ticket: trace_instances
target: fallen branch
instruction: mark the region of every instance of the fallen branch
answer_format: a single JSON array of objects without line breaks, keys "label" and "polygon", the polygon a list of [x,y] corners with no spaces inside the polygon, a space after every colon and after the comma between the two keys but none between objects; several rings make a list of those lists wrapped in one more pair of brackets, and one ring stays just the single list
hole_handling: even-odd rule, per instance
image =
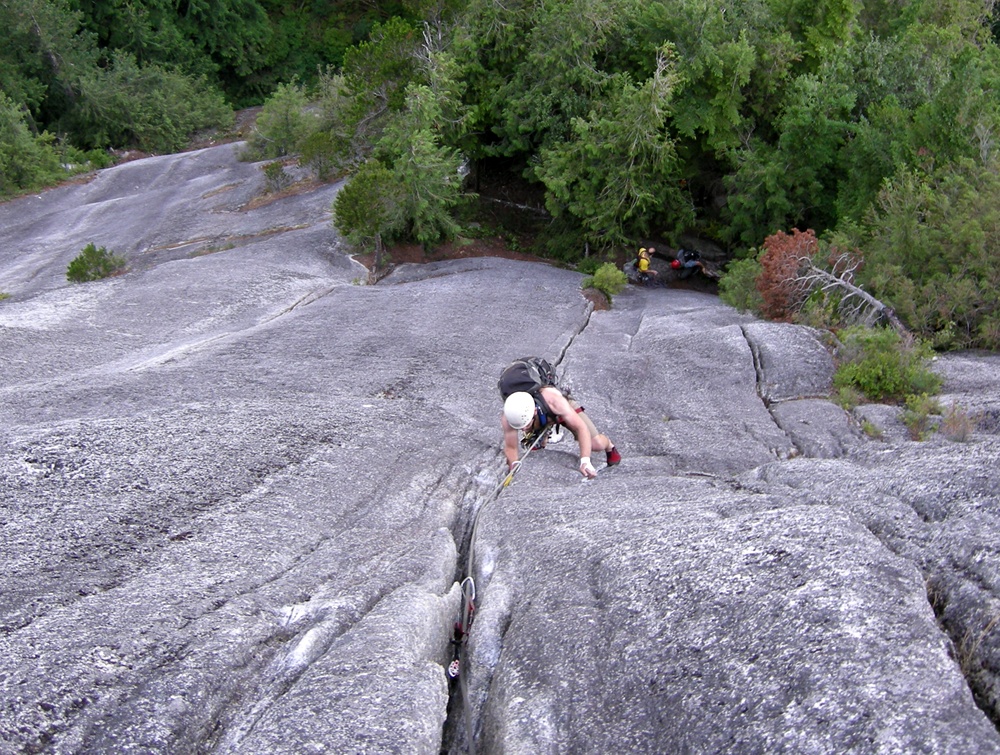
[{"label": "fallen branch", "polygon": [[491,202],[535,213],[541,216],[547,216],[548,212],[545,209],[529,205],[516,203],[511,201],[487,196],[481,196],[481,200]]},{"label": "fallen branch", "polygon": [[845,254],[840,256],[833,264],[833,272],[819,268],[807,257],[800,258],[800,275],[794,280],[811,290],[819,289],[825,292],[837,291],[841,294],[840,309],[843,316],[848,320],[871,326],[882,322],[886,323],[907,342],[912,342],[913,335],[896,315],[892,308],[865,291],[854,283],[854,274],[860,265],[859,261]]}]

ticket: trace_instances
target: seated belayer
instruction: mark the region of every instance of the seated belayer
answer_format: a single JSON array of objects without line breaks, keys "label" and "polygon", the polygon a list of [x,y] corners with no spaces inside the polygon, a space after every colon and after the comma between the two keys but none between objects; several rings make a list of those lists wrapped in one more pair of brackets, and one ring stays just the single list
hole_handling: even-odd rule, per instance
[{"label": "seated belayer", "polygon": [[546,438],[538,436],[564,426],[572,432],[578,443],[580,454],[579,470],[586,479],[596,477],[597,472],[591,461],[591,453],[596,450],[605,452],[608,467],[621,462],[621,457],[611,440],[597,429],[582,407],[556,385],[554,372],[547,360],[537,357],[525,357],[515,361],[504,370],[498,383],[504,405],[501,423],[504,435],[504,451],[510,469],[514,469],[519,462],[518,436],[520,431],[524,445],[531,447],[543,444]]},{"label": "seated belayer", "polygon": [[675,260],[671,261],[671,267],[678,271],[678,278],[685,279],[689,277],[697,270],[704,272],[704,266],[701,261],[700,254],[695,250],[690,250],[679,248],[677,251]]}]

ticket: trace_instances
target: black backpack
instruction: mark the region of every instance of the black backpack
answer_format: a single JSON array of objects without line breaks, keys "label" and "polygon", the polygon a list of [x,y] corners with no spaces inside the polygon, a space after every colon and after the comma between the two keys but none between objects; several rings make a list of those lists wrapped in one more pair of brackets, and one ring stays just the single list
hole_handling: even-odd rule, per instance
[{"label": "black backpack", "polygon": [[540,388],[547,386],[555,386],[555,372],[548,361],[539,357],[524,357],[516,360],[504,370],[498,382],[498,387],[504,400],[513,393],[523,391],[533,395],[536,399],[540,399]]}]

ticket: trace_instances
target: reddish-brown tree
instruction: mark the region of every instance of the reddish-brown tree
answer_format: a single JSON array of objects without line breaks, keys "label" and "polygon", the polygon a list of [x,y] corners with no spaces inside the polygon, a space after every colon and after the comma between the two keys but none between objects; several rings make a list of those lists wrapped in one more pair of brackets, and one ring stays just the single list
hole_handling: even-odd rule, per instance
[{"label": "reddish-brown tree", "polygon": [[761,272],[755,285],[763,298],[763,313],[768,319],[789,321],[802,304],[809,291],[809,286],[800,280],[800,272],[804,265],[817,251],[817,241],[814,231],[810,229],[804,232],[794,228],[790,234],[780,231],[766,238],[764,244],[765,254],[760,258]]}]

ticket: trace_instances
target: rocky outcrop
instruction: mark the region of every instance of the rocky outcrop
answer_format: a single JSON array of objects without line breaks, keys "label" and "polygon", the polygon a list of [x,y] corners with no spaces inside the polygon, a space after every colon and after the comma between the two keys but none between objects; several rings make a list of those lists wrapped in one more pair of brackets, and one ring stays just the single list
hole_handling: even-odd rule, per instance
[{"label": "rocky outcrop", "polygon": [[[966,440],[911,440],[896,407],[865,407],[849,414],[827,400],[833,366],[820,332],[756,321],[697,291],[629,288],[608,311],[592,312],[576,273],[533,263],[481,259],[401,267],[372,287],[328,224],[334,185],[246,210],[262,184],[261,172],[225,146],[109,168],[91,182],[0,205],[0,346],[0,516],[0,752],[463,752],[855,752],[999,753],[1000,573],[997,466],[1000,372],[995,354],[941,356],[942,404],[961,406]],[[510,486],[503,489],[496,378],[510,358],[543,354],[624,454],[623,464],[582,482],[572,437],[531,455]],[[90,241],[126,255],[132,268],[125,276],[80,286],[65,283],[66,264]],[[445,676],[466,574],[477,582],[477,608],[457,684]]]}]

